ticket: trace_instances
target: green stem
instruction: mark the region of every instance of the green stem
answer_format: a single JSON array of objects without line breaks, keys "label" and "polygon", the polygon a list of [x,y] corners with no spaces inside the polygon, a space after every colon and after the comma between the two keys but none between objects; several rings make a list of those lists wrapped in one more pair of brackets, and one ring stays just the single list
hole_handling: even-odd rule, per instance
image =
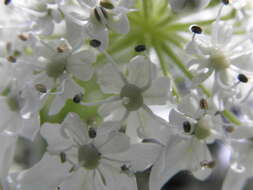
[{"label": "green stem", "polygon": [[233,113],[227,110],[223,110],[225,111],[222,111],[222,115],[230,122],[236,125],[241,125],[241,123]]},{"label": "green stem", "polygon": [[[178,57],[179,56],[176,56],[172,50],[167,44],[163,43],[162,42],[162,47],[163,49],[167,54],[174,62],[177,67],[182,71],[185,76],[191,80],[192,80],[194,76],[192,74],[181,61]],[[209,97],[211,97],[212,96],[210,92],[202,85],[199,85],[199,86],[202,90],[204,94],[205,94]]]},{"label": "green stem", "polygon": [[160,65],[163,72],[163,75],[170,78],[172,85],[172,94],[176,97],[178,102],[180,101],[180,95],[174,80],[170,73],[168,69],[168,65],[166,64],[164,60],[164,55],[163,57],[162,52],[159,46],[155,46],[156,53],[157,53]]}]

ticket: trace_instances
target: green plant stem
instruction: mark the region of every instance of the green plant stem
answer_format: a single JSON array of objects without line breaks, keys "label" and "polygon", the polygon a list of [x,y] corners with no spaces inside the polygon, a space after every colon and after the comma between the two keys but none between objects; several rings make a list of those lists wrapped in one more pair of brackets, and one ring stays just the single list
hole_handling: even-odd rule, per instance
[{"label": "green plant stem", "polygon": [[221,112],[224,117],[230,122],[236,125],[241,125],[241,123],[233,113],[227,110],[225,110]]}]

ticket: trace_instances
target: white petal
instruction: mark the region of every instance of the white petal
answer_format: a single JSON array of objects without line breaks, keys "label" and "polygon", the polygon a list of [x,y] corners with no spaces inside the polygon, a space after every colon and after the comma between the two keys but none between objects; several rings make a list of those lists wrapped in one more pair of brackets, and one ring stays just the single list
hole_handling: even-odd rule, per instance
[{"label": "white petal", "polygon": [[94,52],[85,50],[74,54],[68,58],[67,70],[71,72],[73,75],[81,80],[87,81],[88,80],[92,77],[94,70],[91,64],[92,63],[95,61],[95,57]]},{"label": "white petal", "polygon": [[188,121],[188,119],[182,114],[178,112],[174,109],[172,109],[169,114],[169,121],[172,126],[174,126],[179,129],[183,127],[183,122]]},{"label": "white petal", "polygon": [[79,116],[75,113],[69,113],[63,122],[62,125],[63,130],[66,130],[69,134],[72,139],[73,137],[74,142],[78,142],[80,146],[81,145],[85,144],[88,140],[88,132],[87,127],[84,121],[81,120]]},{"label": "white petal", "polygon": [[41,128],[40,132],[42,136],[47,142],[48,145],[47,150],[50,152],[54,152],[58,153],[65,150],[72,145],[72,141],[63,137],[61,133],[61,125],[57,124],[55,124],[45,123]]},{"label": "white petal", "polygon": [[144,101],[145,104],[148,105],[160,105],[165,104],[168,99],[168,96],[170,88],[170,81],[169,79],[165,77],[161,77],[153,81],[152,85],[151,86],[148,90],[143,93]]},{"label": "white petal", "polygon": [[79,39],[82,39],[84,35],[83,36],[83,31],[82,26],[79,25],[73,22],[70,18],[66,17],[65,21],[66,23],[66,38],[70,44],[73,49],[74,50],[79,48],[83,43],[83,41]]},{"label": "white petal", "polygon": [[243,189],[244,184],[245,186],[246,180],[251,176],[247,173],[243,173],[237,172],[232,169],[229,169],[229,170],[223,182],[222,189],[223,190],[238,190]]},{"label": "white petal", "polygon": [[65,99],[60,96],[56,96],[52,102],[50,106],[49,113],[49,115],[53,115],[58,113],[63,107],[65,104]]},{"label": "white petal", "polygon": [[183,96],[182,100],[178,106],[178,110],[183,113],[190,117],[195,118],[196,114],[199,110],[199,103],[197,98],[191,95],[188,95],[184,97]]},{"label": "white petal", "polygon": [[125,34],[129,32],[129,24],[128,17],[124,14],[119,14],[121,15],[117,15],[112,17],[108,19],[108,25],[109,29],[113,30],[113,31],[118,33]]},{"label": "white petal", "polygon": [[[129,69],[129,73],[128,80],[129,78],[129,83],[133,84],[140,88],[145,86],[146,85],[147,85],[149,80],[154,78],[156,74],[156,69],[154,65],[150,61],[149,59],[144,56],[136,56],[130,61],[128,69]],[[151,73],[150,71],[151,68]],[[151,67],[150,65],[151,64]]]},{"label": "white petal", "polygon": [[212,43],[215,44],[219,44],[222,48],[226,47],[229,42],[231,41],[232,37],[233,30],[231,25],[222,21],[218,21],[220,22],[214,22],[212,26]]},{"label": "white petal", "polygon": [[22,123],[23,126],[19,133],[22,136],[33,141],[35,138],[38,132],[39,132],[40,126],[39,116],[36,114],[35,114],[30,117],[32,118],[27,119],[23,119],[22,121],[23,125]]},{"label": "white petal", "polygon": [[8,135],[1,134],[0,137],[0,142],[1,146],[0,153],[0,179],[2,179],[7,176],[9,169],[11,166],[13,160],[16,144],[16,137],[12,136],[8,136]]},{"label": "white petal", "polygon": [[103,122],[96,130],[97,133],[96,136],[94,143],[94,144],[98,146],[104,144],[108,139],[111,132],[115,131],[119,131],[119,130],[121,127],[121,122],[115,121],[105,121],[107,122]]},{"label": "white petal", "polygon": [[[83,89],[72,80],[74,79],[68,78],[65,81],[64,85],[64,89],[62,94],[56,95],[52,103],[51,104],[49,111],[49,115],[52,115],[58,113],[60,110],[65,104],[67,99],[71,99],[76,95],[82,93],[83,93]],[[61,90],[63,89],[58,89]]]},{"label": "white petal", "polygon": [[46,153],[40,161],[34,166],[30,169],[23,172],[18,176],[18,179],[20,190],[49,190],[56,189],[61,182],[66,178],[69,173],[70,166],[66,163],[67,164],[62,164],[59,157],[55,156],[52,156]]},{"label": "white petal", "polygon": [[137,190],[137,186],[136,181],[134,176],[128,175],[123,172],[121,172],[120,168],[114,168],[107,164],[101,164],[100,168],[101,172],[104,177],[106,185],[105,187],[107,187],[106,190],[115,190],[113,189],[122,190]]},{"label": "white petal", "polygon": [[114,157],[120,160],[128,161],[129,163],[130,169],[131,169],[135,172],[139,171],[143,171],[150,167],[155,162],[159,155],[161,148],[161,146],[157,144],[151,143],[137,143],[139,144],[134,144],[125,152],[119,154],[115,154]]},{"label": "white petal", "polygon": [[112,93],[119,94],[121,90],[124,85],[124,83],[120,75],[117,71],[115,67],[115,65],[109,64],[108,64],[104,66],[103,69],[98,72],[98,83],[101,87],[102,91],[105,93]]},{"label": "white petal", "polygon": [[159,156],[159,158],[152,168],[150,176],[150,190],[154,190],[161,189],[162,186],[177,173],[182,170],[186,168],[185,161],[185,154],[187,145],[183,142],[179,143],[178,139],[176,137],[175,140],[169,147],[164,147]]},{"label": "white petal", "polygon": [[118,153],[126,151],[129,148],[130,144],[129,137],[122,133],[116,131],[112,131],[108,136],[108,139],[101,145],[97,145],[100,153],[102,153],[104,155]]},{"label": "white petal", "polygon": [[118,119],[118,120],[122,119],[123,116],[126,111],[126,110],[123,106],[121,100],[120,100],[118,101],[117,101],[109,103],[104,104],[99,107],[98,111],[99,115],[102,115],[100,116],[104,117],[114,114],[112,115],[117,115],[113,117]]},{"label": "white petal", "polygon": [[93,182],[92,176],[92,172],[87,171],[82,169],[78,169],[80,170],[73,172],[73,174],[64,180],[64,182],[59,186],[61,190],[71,190],[69,189],[76,190],[94,190],[94,188],[92,186],[92,180]]}]

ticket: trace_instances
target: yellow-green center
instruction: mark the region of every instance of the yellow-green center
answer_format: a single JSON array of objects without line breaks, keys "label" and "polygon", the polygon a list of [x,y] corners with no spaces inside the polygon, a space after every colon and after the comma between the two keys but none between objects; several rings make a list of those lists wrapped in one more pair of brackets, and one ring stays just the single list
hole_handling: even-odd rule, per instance
[{"label": "yellow-green center", "polygon": [[228,59],[224,53],[220,50],[219,49],[216,49],[212,50],[209,60],[210,60],[211,67],[217,71],[225,70],[225,69],[229,67],[230,64]]},{"label": "yellow-green center", "polygon": [[121,89],[120,96],[122,98],[124,107],[129,111],[134,111],[139,109],[143,104],[143,99],[142,92],[140,88],[132,84],[127,84]]},{"label": "yellow-green center", "polygon": [[78,159],[80,164],[87,169],[91,169],[90,170],[97,168],[98,165],[101,158],[101,154],[93,144],[86,144],[88,145],[83,145],[79,147],[78,152]]},{"label": "yellow-green center", "polygon": [[61,60],[58,61],[53,62],[49,62],[46,67],[46,72],[49,77],[53,78],[57,78],[61,76],[64,72],[66,68],[66,62]]}]

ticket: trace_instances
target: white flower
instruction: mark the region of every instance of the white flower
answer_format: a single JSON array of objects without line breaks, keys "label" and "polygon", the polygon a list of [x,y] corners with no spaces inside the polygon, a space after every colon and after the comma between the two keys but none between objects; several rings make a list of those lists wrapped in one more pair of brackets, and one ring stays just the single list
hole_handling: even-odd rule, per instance
[{"label": "white flower", "polygon": [[[54,159],[56,163],[49,162],[47,163],[39,163],[35,166],[20,176],[20,187],[25,190],[34,189],[37,184],[35,179],[34,182],[27,180],[40,175],[46,169],[50,171],[46,177],[41,176],[43,179],[38,183],[49,181],[42,186],[44,190],[48,189],[49,190],[59,187],[64,190],[71,189],[90,189],[94,190],[107,189],[117,189],[121,190],[126,189],[137,189],[134,175],[128,175],[122,167],[127,170],[128,166],[131,162],[124,160],[122,161],[114,159],[113,155],[119,153],[123,152],[129,149],[129,138],[125,135],[117,131],[120,127],[120,123],[116,122],[107,122],[102,124],[98,129],[92,128],[88,129],[86,125],[80,119],[76,114],[69,114],[62,124],[63,125],[44,124],[41,131],[42,136],[48,141],[48,150],[49,154],[44,155],[50,159]],[[72,166],[67,170],[64,170],[68,164]],[[51,180],[49,176],[55,176]],[[57,163],[56,154],[59,158]],[[61,177],[59,176],[65,176],[65,180]],[[62,167],[60,165],[62,161]]]},{"label": "white flower", "polygon": [[73,77],[75,77],[81,80],[88,80],[92,77],[93,73],[93,68],[91,64],[95,61],[95,56],[93,52],[89,50],[81,50],[79,51],[70,47],[66,41],[61,40],[59,41],[51,42],[51,44],[44,43],[42,46],[37,48],[38,54],[42,57],[39,57],[39,62],[35,62],[34,66],[37,73],[34,77],[33,81],[34,85],[41,85],[45,87],[47,94],[52,89],[56,87],[58,92],[54,93],[56,94],[49,111],[49,115],[54,114],[58,112],[63,106],[68,98],[73,98],[76,94],[83,93],[83,89],[76,83]]},{"label": "white flower", "polygon": [[[144,126],[141,121],[145,118],[152,117],[157,126],[161,124],[161,123],[166,125],[165,121],[154,114],[147,105],[160,105],[165,104],[168,99],[169,94],[170,90],[170,80],[165,77],[161,77],[157,76],[155,65],[145,56],[135,56],[130,62],[128,68],[128,75],[126,80],[122,73],[117,70],[116,65],[112,65],[108,64],[98,73],[98,83],[100,84],[101,88],[104,93],[111,93],[116,94],[107,100],[100,102],[104,104],[99,107],[99,111],[100,115],[104,117],[111,116],[115,121],[115,119],[124,121],[126,118],[128,124],[137,119],[137,123],[141,124],[138,126],[134,123],[130,124],[136,127],[127,128],[127,134],[136,139],[137,135],[137,128],[145,127]],[[89,103],[84,103],[84,105],[89,105]]]},{"label": "white flower", "polygon": [[212,122],[214,116],[208,115],[208,107],[207,103],[198,102],[196,97],[190,95],[185,97],[184,97],[181,104],[179,104],[178,109],[181,112],[172,109],[169,116],[170,125],[177,129],[176,134],[172,133],[168,134],[167,141],[161,148],[160,155],[153,167],[151,172],[150,179],[150,189],[153,190],[159,189],[172,177],[177,173],[182,170],[187,170],[191,171],[196,178],[203,180],[207,178],[210,174],[215,163],[211,156],[210,152],[206,144],[208,142],[212,142],[218,132],[214,129],[220,127],[216,127],[217,123]]},{"label": "white flower", "polygon": [[29,97],[25,97],[22,91],[20,91],[12,85],[12,86],[7,89],[6,90],[6,96],[2,96],[0,99],[1,110],[1,113],[0,132],[6,131],[19,135],[23,136],[29,139],[34,139],[39,129],[39,113],[35,103],[32,108],[29,106],[30,102]]},{"label": "white flower", "polygon": [[[237,72],[237,76],[238,75],[247,71],[251,69],[248,63],[250,62],[252,50],[251,51],[252,46],[248,37],[244,37],[239,36],[239,40],[232,35],[232,26],[228,24],[221,21],[216,21],[212,26],[212,32],[211,37],[206,36],[202,35],[196,35],[193,39],[187,46],[186,51],[196,57],[190,61],[188,65],[196,74],[193,80],[193,86],[196,87],[197,86],[208,78],[214,73],[214,85],[213,83],[214,93],[219,91],[234,90],[235,78],[231,72]],[[249,51],[245,51],[245,49],[249,49]]]},{"label": "white flower", "polygon": [[39,1],[28,1],[30,2],[25,1],[21,1],[15,2],[16,6],[16,7],[20,9],[20,13],[29,17],[29,20],[31,24],[31,30],[37,34],[50,35],[54,32],[55,24],[61,22],[63,18],[63,14],[59,8],[59,3],[60,5],[61,0],[41,0]]},{"label": "white flower", "polygon": [[119,0],[121,1],[109,0],[77,0],[81,8],[77,6],[75,8],[71,8],[65,7],[65,13],[69,18],[69,24],[71,24],[71,21],[80,25],[84,26],[84,35],[88,37],[88,38],[100,40],[102,47],[106,47],[108,40],[108,29],[123,34],[128,33],[129,29],[129,24],[128,19],[126,14],[130,11],[129,8],[133,3],[131,1]]}]

